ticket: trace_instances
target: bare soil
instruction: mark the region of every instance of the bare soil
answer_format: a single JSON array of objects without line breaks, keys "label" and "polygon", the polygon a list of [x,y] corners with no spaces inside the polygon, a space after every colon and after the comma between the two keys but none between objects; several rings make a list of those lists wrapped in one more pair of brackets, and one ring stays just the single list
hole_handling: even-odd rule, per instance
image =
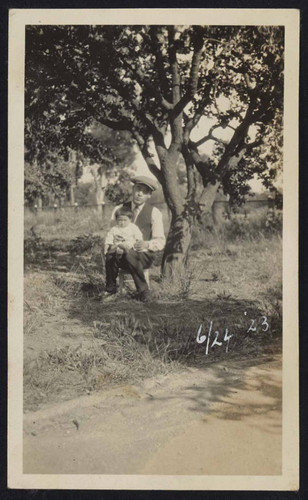
[{"label": "bare soil", "polygon": [[24,473],[41,474],[139,474],[268,475],[279,475],[281,471],[281,443],[282,431],[281,408],[281,355],[266,356],[250,361],[227,361],[203,368],[190,368],[178,373],[152,378],[135,385],[120,385],[102,392],[55,405],[36,412],[30,412],[25,415],[24,426]]}]

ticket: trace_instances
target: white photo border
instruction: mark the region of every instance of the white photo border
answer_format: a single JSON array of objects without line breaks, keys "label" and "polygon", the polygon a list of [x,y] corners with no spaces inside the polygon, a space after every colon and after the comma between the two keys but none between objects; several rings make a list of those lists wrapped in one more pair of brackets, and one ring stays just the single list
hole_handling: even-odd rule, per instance
[{"label": "white photo border", "polygon": [[[8,486],[12,488],[35,489],[88,489],[165,490],[297,490],[299,486],[299,405],[298,366],[298,126],[299,86],[299,10],[293,9],[12,9],[9,13],[9,64],[8,183],[8,281],[9,285],[8,304],[9,327],[8,332],[8,396]],[[26,25],[52,24],[56,25],[75,24],[193,24],[216,25],[279,25],[285,27],[285,86],[284,109],[284,156],[283,263],[283,298],[283,427],[282,476],[183,476],[99,475],[45,475],[24,474],[22,469],[23,365],[23,216],[24,190],[23,178],[24,162],[24,89],[25,31]]]}]

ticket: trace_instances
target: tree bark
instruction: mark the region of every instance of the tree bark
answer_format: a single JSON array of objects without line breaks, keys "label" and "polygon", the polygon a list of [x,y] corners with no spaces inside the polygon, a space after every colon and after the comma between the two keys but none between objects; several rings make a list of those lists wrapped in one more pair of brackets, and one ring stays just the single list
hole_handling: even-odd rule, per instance
[{"label": "tree bark", "polygon": [[176,172],[177,164],[180,153],[180,147],[175,143],[171,143],[169,149],[160,144],[155,143],[156,149],[158,155],[161,168],[161,183],[167,205],[171,215],[171,223],[163,256],[161,269],[164,276],[169,278],[173,278],[183,272],[187,259],[189,246],[191,238],[191,221],[183,215],[185,202],[180,192]]},{"label": "tree bark", "polygon": [[171,279],[176,279],[181,276],[187,263],[189,249],[191,241],[192,231],[192,221],[182,215],[174,216],[173,215],[167,239],[162,261],[162,273],[164,277]]},{"label": "tree bark", "polygon": [[[177,214],[173,212],[170,226],[162,261],[162,272],[163,276],[172,279],[176,279],[182,274],[187,263],[192,236],[193,218],[184,214],[182,209],[182,214]],[[199,201],[201,205],[203,215],[211,213],[213,205],[220,183],[216,182],[214,185],[210,184],[203,189]]]},{"label": "tree bark", "polygon": [[199,199],[199,203],[202,211],[202,215],[206,215],[212,211],[213,204],[219,188],[220,186],[220,182],[216,181],[215,184],[209,184],[205,187],[204,188]]}]

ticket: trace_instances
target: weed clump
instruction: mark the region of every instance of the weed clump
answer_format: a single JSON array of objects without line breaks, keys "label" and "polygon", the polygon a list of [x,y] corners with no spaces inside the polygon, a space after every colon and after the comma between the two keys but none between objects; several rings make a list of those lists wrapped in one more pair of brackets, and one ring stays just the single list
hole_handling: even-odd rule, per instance
[{"label": "weed clump", "polygon": [[171,277],[161,277],[156,278],[155,283],[156,283],[153,288],[153,298],[156,300],[171,302],[169,301],[184,301],[188,299],[194,291],[194,285],[197,278],[197,270],[192,266],[188,266],[181,272],[177,272],[175,271]]}]

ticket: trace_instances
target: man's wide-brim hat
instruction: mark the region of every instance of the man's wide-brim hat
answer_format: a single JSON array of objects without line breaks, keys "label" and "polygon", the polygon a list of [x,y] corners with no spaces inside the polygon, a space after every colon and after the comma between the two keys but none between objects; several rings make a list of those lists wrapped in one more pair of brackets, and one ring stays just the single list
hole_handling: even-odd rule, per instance
[{"label": "man's wide-brim hat", "polygon": [[153,191],[157,190],[157,184],[156,180],[146,176],[137,176],[131,179],[131,181],[132,183],[137,184],[143,184],[150,188]]}]

